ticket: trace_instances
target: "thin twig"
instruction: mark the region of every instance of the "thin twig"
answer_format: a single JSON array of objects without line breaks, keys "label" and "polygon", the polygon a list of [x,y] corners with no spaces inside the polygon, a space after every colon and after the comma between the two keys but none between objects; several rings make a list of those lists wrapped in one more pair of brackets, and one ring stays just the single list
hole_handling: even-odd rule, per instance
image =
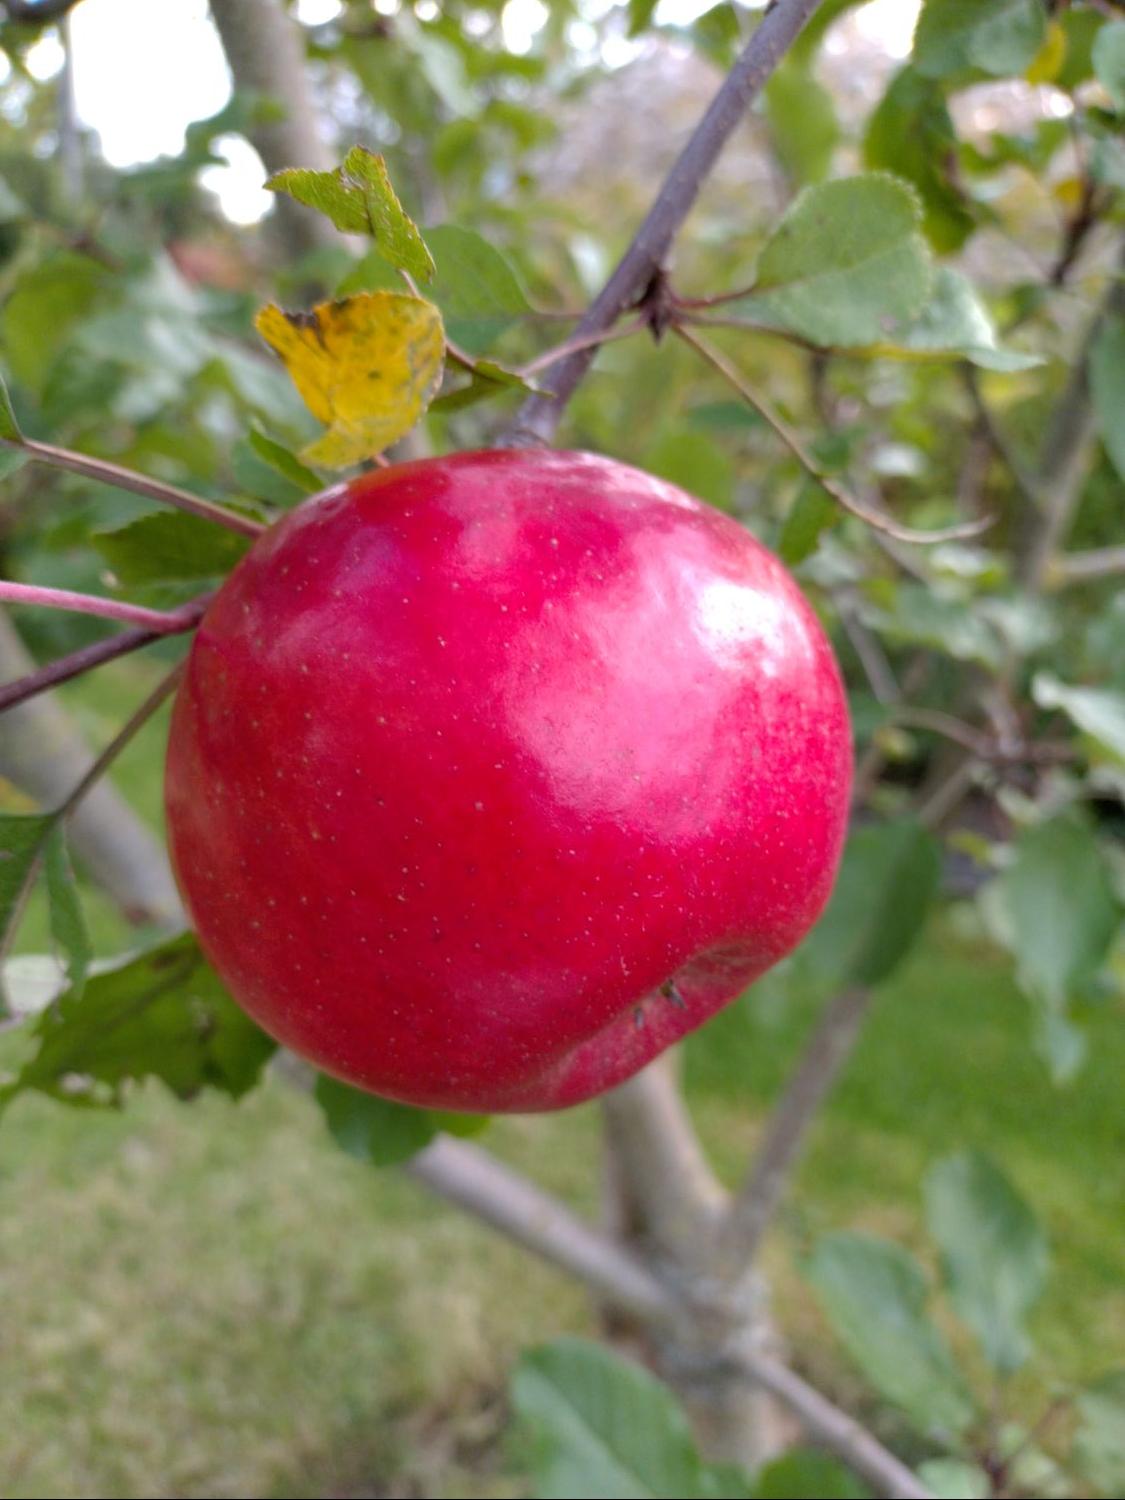
[{"label": "thin twig", "polygon": [[198,617],[182,611],[159,611],[122,601],[65,590],[0,580],[0,602],[38,606],[85,614],[135,625],[155,634],[173,634],[193,628]]},{"label": "thin twig", "polygon": [[643,315],[625,326],[583,336],[576,336],[553,348],[546,351],[522,366],[515,372],[523,378],[529,377],[538,371],[547,368],[577,351],[597,347],[607,343],[630,337],[645,329],[648,323],[647,317]]},{"label": "thin twig", "polygon": [[674,331],[730,383],[749,405],[759,413],[802,466],[841,507],[874,529],[901,541],[922,544],[932,544],[978,536],[992,524],[992,518],[988,517],[938,530],[925,531],[903,526],[859,501],[834,479],[824,473],[793,430],[766,399],[753,390],[723,354],[682,324],[675,324]]},{"label": "thin twig", "polygon": [[772,1222],[812,1124],[855,1044],[870,1000],[870,990],[856,985],[843,990],[827,1004],[782,1096],[770,1115],[766,1134],[746,1180],[730,1206],[716,1244],[714,1273],[724,1281],[733,1280],[752,1264],[765,1233]]},{"label": "thin twig", "polygon": [[1034,506],[1039,506],[1041,499],[1041,488],[1036,477],[1024,463],[998,425],[995,417],[984,398],[977,369],[966,360],[961,366],[964,382],[976,413],[981,430],[1027,500]]},{"label": "thin twig", "polygon": [[61,819],[67,817],[133,738],[177,687],[184,669],[182,660],[163,678],[99,755],[79,782],[56,811],[56,816]]},{"label": "thin twig", "polygon": [[410,1161],[405,1170],[429,1188],[534,1253],[574,1275],[615,1306],[651,1324],[665,1324],[677,1314],[677,1302],[637,1257],[608,1239],[551,1196],[473,1144],[442,1135]]},{"label": "thin twig", "polygon": [[736,1368],[780,1400],[798,1417],[809,1434],[863,1477],[881,1494],[896,1500],[931,1500],[931,1492],[920,1483],[914,1473],[859,1423],[842,1411],[794,1372],[779,1362],[753,1348],[738,1348],[733,1357]]},{"label": "thin twig", "polygon": [[[0,687],[0,713],[105,663],[136,651],[166,637],[150,630],[134,628],[81,648],[41,667],[19,679]],[[205,595],[182,607],[185,613],[191,609],[201,619],[211,596]]]},{"label": "thin twig", "polygon": [[678,321],[697,327],[733,329],[776,337],[815,354],[826,354],[825,348],[789,330],[753,319],[723,316],[716,317],[688,314]]},{"label": "thin twig", "polygon": [[[631,244],[577,328],[576,336],[597,335],[613,325],[622,313],[638,303],[661,268],[676,235],[695,202],[703,182],[751,103],[822,0],[779,0],[766,13],[673,166]],[[565,406],[591,364],[594,350],[582,347],[557,363],[542,392],[525,401],[502,439],[510,446],[531,446],[551,442]]]},{"label": "thin twig", "polygon": [[1109,546],[1086,551],[1067,553],[1055,557],[1047,569],[1044,580],[1045,587],[1060,587],[1125,574],[1125,546]]},{"label": "thin twig", "polygon": [[264,524],[232,511],[177,487],[158,481],[116,464],[29,439],[16,442],[0,439],[5,445],[24,452],[33,461],[79,474],[85,477],[136,493],[222,526],[245,536],[256,537],[266,529]]}]

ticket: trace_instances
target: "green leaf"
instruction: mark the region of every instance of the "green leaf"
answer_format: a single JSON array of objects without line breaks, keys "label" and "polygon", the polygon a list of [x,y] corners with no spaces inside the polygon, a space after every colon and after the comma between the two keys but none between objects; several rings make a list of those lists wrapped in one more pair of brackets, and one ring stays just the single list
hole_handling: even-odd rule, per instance
[{"label": "green leaf", "polygon": [[341,1149],[357,1159],[379,1166],[395,1165],[409,1159],[426,1146],[439,1134],[441,1128],[430,1111],[406,1106],[362,1091],[322,1074],[317,1080],[315,1095],[331,1134]]},{"label": "green leaf", "polygon": [[890,1241],[843,1231],[826,1236],[817,1245],[805,1269],[834,1328],[851,1355],[883,1397],[904,1411],[922,1433],[946,1436],[961,1433],[974,1418],[972,1399],[946,1344],[925,1311],[927,1288],[924,1275],[915,1258]]},{"label": "green leaf", "polygon": [[787,566],[793,567],[815,552],[821,533],[840,518],[840,509],[824,489],[810,478],[806,478],[785,519],[778,543],[778,553]]},{"label": "green leaf", "polygon": [[976,221],[972,205],[949,175],[949,164],[955,154],[957,139],[941,87],[907,66],[895,75],[880,102],[870,117],[863,143],[865,165],[893,173],[912,184],[922,199],[924,233],[938,253],[955,252],[972,232]]},{"label": "green leaf", "polygon": [[663,434],[656,444],[645,453],[644,467],[651,473],[672,483],[720,509],[729,510],[732,504],[735,479],[735,467],[730,454],[707,434],[684,427],[673,426]]},{"label": "green leaf", "polygon": [[1120,917],[1112,882],[1096,839],[1086,819],[1069,811],[1023,831],[1014,844],[1013,862],[996,880],[1009,921],[1022,983],[1061,1004],[1075,987],[1092,977],[1103,961]]},{"label": "green leaf", "polygon": [[974,662],[993,670],[999,670],[1005,654],[1004,641],[990,620],[980,611],[967,608],[963,598],[914,583],[904,583],[895,587],[883,607],[869,600],[863,602],[863,620],[892,642],[922,646],[939,651],[958,660]]},{"label": "green leaf", "polygon": [[1015,372],[1043,364],[1041,357],[1000,347],[995,327],[971,283],[962,273],[943,265],[937,267],[930,298],[914,319],[900,329],[893,341],[873,346],[871,353],[926,359],[964,358],[983,368],[1001,372]]},{"label": "green leaf", "polygon": [[434,274],[434,262],[415,223],[407,216],[389,180],[384,158],[356,145],[347,153],[342,166],[330,172],[290,167],[275,174],[265,184],[269,190],[284,193],[326,215],[341,232],[369,234],[387,263],[425,282]]},{"label": "green leaf", "polygon": [[923,1462],[918,1469],[918,1477],[936,1500],[989,1500],[993,1493],[992,1484],[986,1472],[973,1463],[955,1459],[934,1459]]},{"label": "green leaf", "polygon": [[1073,90],[1093,74],[1093,46],[1106,18],[1091,8],[1069,7],[1056,19],[1064,32],[1066,48],[1061,68],[1054,81],[1059,88]]},{"label": "green leaf", "polygon": [[450,340],[473,355],[485,354],[511,325],[531,308],[512,268],[501,254],[478,234],[454,225],[444,225],[427,231],[427,240],[437,268],[430,294],[440,308]]},{"label": "green leaf", "polygon": [[918,200],[907,186],[884,174],[874,173],[838,180],[805,189],[787,211],[759,257],[757,283],[747,305],[821,347],[869,344],[891,335],[920,309],[931,287],[932,267],[920,232]]},{"label": "green leaf", "polygon": [[1073,1466],[1106,1497],[1125,1495],[1125,1368],[1107,1374],[1080,1394],[1075,1403],[1080,1420],[1071,1455]]},{"label": "green leaf", "polygon": [[0,952],[8,946],[11,927],[20,915],[25,894],[35,872],[46,841],[55,821],[54,814],[0,817]]},{"label": "green leaf", "polygon": [[1125,765],[1125,693],[1107,689],[1068,685],[1046,672],[1035,674],[1032,685],[1032,697],[1041,708],[1060,710],[1068,716],[1079,730],[1113,759]]},{"label": "green leaf", "polygon": [[995,77],[1022,76],[1041,49],[1046,33],[1046,10],[1041,0],[926,0],[915,31],[913,58],[917,71],[930,78],[942,78],[976,68]]},{"label": "green leaf", "polygon": [[[1092,399],[1102,441],[1119,475],[1125,480],[1125,422],[1121,419],[1125,408],[1125,315],[1117,313],[1103,319],[1091,348],[1088,367]],[[1120,29],[1125,35],[1125,22]]]},{"label": "green leaf", "polygon": [[57,821],[47,834],[44,851],[44,866],[49,905],[50,926],[53,938],[67,958],[67,972],[71,989],[76,1000],[80,1000],[84,989],[92,952],[74,876],[68,856],[62,829]]},{"label": "green leaf", "polygon": [[235,1005],[202,954],[193,935],[185,933],[90,977],[80,995],[72,985],[37,1021],[33,1030],[36,1051],[1,1097],[4,1101],[24,1090],[40,1091],[64,1102],[83,1105],[119,1104],[126,1082],[156,1077],[180,1098],[190,1098],[207,1086],[238,1098],[253,1086],[276,1045]]},{"label": "green leaf", "polygon": [[828,175],[840,133],[832,95],[800,63],[788,61],[775,71],[764,91],[765,110],[774,149],[789,179],[797,185],[820,182]]},{"label": "green leaf", "polygon": [[92,532],[90,540],[112,570],[120,584],[128,586],[170,582],[190,582],[226,576],[250,547],[250,539],[190,514],[173,511],[162,511],[140,517],[118,529]]},{"label": "green leaf", "polygon": [[339,298],[345,298],[363,291],[402,291],[403,282],[398,272],[384,260],[378,252],[371,251],[352,264],[346,275],[337,283],[335,295]]},{"label": "green leaf", "polygon": [[631,38],[637,36],[648,27],[659,0],[628,0],[627,9],[627,35]]},{"label": "green leaf", "polygon": [[866,0],[823,0],[797,36],[790,49],[790,55],[804,66],[810,66],[823,41],[826,34],[836,20],[847,10],[862,4]]},{"label": "green leaf", "polygon": [[55,252],[19,277],[2,313],[2,341],[7,362],[15,378],[38,395],[74,324],[94,306],[106,283],[106,269],[93,260],[72,252]]},{"label": "green leaf", "polygon": [[1020,986],[1042,1005],[1040,1044],[1058,1082],[1071,1077],[1081,1059],[1082,1038],[1064,1014],[1070,994],[1094,977],[1105,958],[1121,917],[1110,876],[1096,840],[1084,817],[1070,811],[1024,831],[1014,845],[1012,863],[995,881],[987,896],[1000,916],[998,935],[1014,954]]},{"label": "green leaf", "polygon": [[246,438],[252,450],[262,461],[306,494],[316,494],[325,488],[325,482],[282,444],[270,437],[259,428],[252,426]]},{"label": "green leaf", "polygon": [[18,424],[6,384],[0,378],[0,439],[9,442],[19,443],[23,442],[23,436]]},{"label": "green leaf", "polygon": [[816,1496],[823,1500],[863,1500],[870,1493],[840,1462],[814,1449],[793,1448],[760,1470],[756,1476],[752,1492],[756,1500],[801,1500],[805,1497]]},{"label": "green leaf", "polygon": [[1093,43],[1091,57],[1095,75],[1110,97],[1117,111],[1125,111],[1125,21],[1112,21],[1099,31]]},{"label": "green leaf", "polygon": [[805,953],[819,972],[834,985],[853,984],[876,985],[890,976],[911,950],[922,931],[937,890],[940,873],[939,843],[913,819],[907,819],[859,828],[849,839],[830,903],[807,942]]},{"label": "green leaf", "polygon": [[705,1494],[703,1469],[685,1416],[669,1391],[650,1374],[599,1345],[575,1339],[562,1339],[523,1354],[512,1380],[514,1410],[535,1438],[533,1465],[534,1493],[538,1500],[632,1500],[637,1497],[696,1497]]},{"label": "green leaf", "polygon": [[1000,1374],[1010,1375],[1026,1360],[1031,1351],[1024,1319],[1042,1292],[1048,1269],[1048,1252],[1044,1235],[1032,1211],[993,1162],[975,1151],[945,1157],[930,1170],[925,1185],[927,1224],[942,1253],[945,1279],[956,1311],[977,1336],[988,1359]]}]

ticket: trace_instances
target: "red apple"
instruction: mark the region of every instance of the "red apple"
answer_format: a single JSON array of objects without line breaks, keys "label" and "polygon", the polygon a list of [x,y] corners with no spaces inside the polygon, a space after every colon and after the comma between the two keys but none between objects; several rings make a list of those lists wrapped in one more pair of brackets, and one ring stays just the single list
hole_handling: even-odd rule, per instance
[{"label": "red apple", "polygon": [[780,563],[740,525],[676,488],[622,464],[580,453],[486,451],[393,466],[314,497],[265,533],[214,598],[194,642],[173,718],[165,783],[171,847],[179,883],[205,950],[241,1005],[273,1036],[329,1073],[396,1101],[466,1111],[531,1111],[572,1105],[620,1083],[739,993],[797,943],[824,907],[839,859],[849,798],[851,751],[846,704],[832,651],[812,611]]}]

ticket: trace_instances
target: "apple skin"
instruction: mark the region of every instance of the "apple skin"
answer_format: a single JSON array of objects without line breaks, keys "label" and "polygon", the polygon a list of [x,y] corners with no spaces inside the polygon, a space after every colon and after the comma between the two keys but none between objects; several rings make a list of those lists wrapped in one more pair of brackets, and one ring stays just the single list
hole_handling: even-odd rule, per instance
[{"label": "apple skin", "polygon": [[461,1111],[540,1111],[568,1106],[616,1086],[719,1009],[795,945],[817,918],[829,894],[843,844],[851,778],[851,735],[839,670],[817,619],[781,563],[736,522],[667,483],[599,456],[551,451],[483,451],[409,463],[372,473],[305,502],[262,536],[219,591],[200,625],[174,709],[166,771],[167,826],[177,879],[204,949],[240,1004],[277,1040],[341,1080],[405,1103]]}]

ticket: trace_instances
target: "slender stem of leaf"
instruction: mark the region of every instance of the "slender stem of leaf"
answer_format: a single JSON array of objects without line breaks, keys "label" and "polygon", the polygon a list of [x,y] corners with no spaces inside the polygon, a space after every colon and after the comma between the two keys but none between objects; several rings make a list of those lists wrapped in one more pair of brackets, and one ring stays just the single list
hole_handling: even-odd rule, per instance
[{"label": "slender stem of leaf", "polygon": [[150,478],[116,464],[29,439],[7,445],[23,450],[33,461],[65,470],[136,493],[222,526],[243,535],[255,537],[266,529],[262,523],[238,514],[177,487]]},{"label": "slender stem of leaf", "polygon": [[[149,629],[133,628],[86,646],[55,660],[0,688],[0,713],[109,661],[131,653],[164,637]],[[185,616],[190,609],[197,620],[202,617],[211,596],[207,594],[181,607]]]},{"label": "slender stem of leaf", "polygon": [[0,580],[0,602],[39,606],[86,614],[139,626],[153,633],[172,634],[193,628],[199,618],[190,611],[163,612],[122,601],[65,590]]},{"label": "slender stem of leaf", "polygon": [[95,760],[79,782],[56,811],[56,817],[62,819],[68,816],[134,737],[178,686],[184,667],[182,660],[165,676],[145,699],[122,728]]},{"label": "slender stem of leaf", "polygon": [[825,474],[794,431],[766,399],[753,390],[724,355],[685,326],[676,323],[674,331],[722,375],[752,408],[758,412],[804,468],[841,507],[873,528],[900,541],[927,544],[963,539],[979,535],[992,524],[992,518],[988,517],[938,530],[925,531],[903,526],[858,500],[832,477]]},{"label": "slender stem of leaf", "polygon": [[[620,262],[576,329],[576,337],[600,333],[614,324],[620,315],[639,302],[664,262],[675,237],[694,204],[703,183],[751,103],[822,0],[778,0],[767,11],[668,174],[647,215]],[[555,366],[544,391],[525,400],[502,440],[512,446],[531,446],[551,442],[566,404],[591,365],[593,348],[576,349]]]}]

